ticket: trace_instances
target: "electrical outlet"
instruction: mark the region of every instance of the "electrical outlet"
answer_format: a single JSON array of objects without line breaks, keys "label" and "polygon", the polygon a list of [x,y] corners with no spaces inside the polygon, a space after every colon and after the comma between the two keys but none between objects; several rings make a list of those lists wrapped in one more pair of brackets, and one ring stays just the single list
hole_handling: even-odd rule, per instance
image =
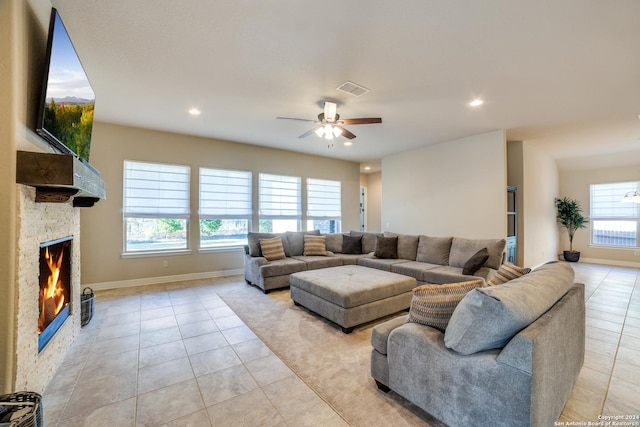
[{"label": "electrical outlet", "polygon": [[166,260],[162,262],[162,267],[164,268],[168,268],[169,265],[168,260],[167,262]]}]

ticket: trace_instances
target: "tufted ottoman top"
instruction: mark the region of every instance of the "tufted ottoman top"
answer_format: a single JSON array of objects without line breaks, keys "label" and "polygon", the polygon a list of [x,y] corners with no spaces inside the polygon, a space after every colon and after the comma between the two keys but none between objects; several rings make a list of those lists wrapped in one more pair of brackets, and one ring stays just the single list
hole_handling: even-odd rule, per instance
[{"label": "tufted ottoman top", "polygon": [[414,278],[394,273],[356,265],[348,265],[315,270],[311,270],[290,274],[290,286],[298,288],[344,308],[350,308],[395,296],[411,291],[417,285]]}]

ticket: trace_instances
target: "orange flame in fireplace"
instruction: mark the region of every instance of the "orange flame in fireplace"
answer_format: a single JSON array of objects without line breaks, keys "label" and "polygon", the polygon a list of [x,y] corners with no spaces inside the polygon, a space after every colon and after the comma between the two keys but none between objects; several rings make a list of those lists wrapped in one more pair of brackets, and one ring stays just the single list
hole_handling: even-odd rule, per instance
[{"label": "orange flame in fireplace", "polygon": [[38,333],[41,333],[65,306],[64,286],[60,278],[61,267],[64,255],[64,250],[60,249],[59,254],[50,254],[48,246],[45,250],[45,259],[50,272],[48,277],[46,286],[41,290],[40,301],[40,316],[38,322]]}]

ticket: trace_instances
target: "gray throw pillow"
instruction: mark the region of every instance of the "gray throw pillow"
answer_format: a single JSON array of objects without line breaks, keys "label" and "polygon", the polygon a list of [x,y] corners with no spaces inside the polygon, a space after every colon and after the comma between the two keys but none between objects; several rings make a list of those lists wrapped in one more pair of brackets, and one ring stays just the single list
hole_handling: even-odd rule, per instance
[{"label": "gray throw pillow", "polygon": [[421,235],[419,238],[418,248],[417,250],[416,261],[428,263],[432,264],[447,265],[449,264],[449,258],[452,240],[452,237],[430,237]]},{"label": "gray throw pillow", "polygon": [[448,265],[455,267],[462,268],[468,259],[479,250],[483,248],[488,248],[489,257],[485,265],[496,270],[500,267],[506,242],[506,239],[467,239],[454,237],[452,241]]},{"label": "gray throw pillow", "polygon": [[376,249],[374,254],[377,258],[390,259],[397,259],[398,257],[397,251],[398,237],[378,237],[377,240]]},{"label": "gray throw pillow", "polygon": [[343,236],[342,249],[342,254],[362,254],[362,236]]},{"label": "gray throw pillow", "polygon": [[489,257],[487,248],[483,248],[470,257],[464,265],[462,272],[465,275],[472,275],[478,271],[485,263]]},{"label": "gray throw pillow", "polygon": [[525,328],[552,307],[573,286],[574,276],[573,268],[564,263],[550,263],[539,267],[525,275],[498,286],[477,288],[469,292],[456,307],[446,329],[444,341],[446,347],[464,355],[468,355],[478,352],[503,347],[520,331]]}]

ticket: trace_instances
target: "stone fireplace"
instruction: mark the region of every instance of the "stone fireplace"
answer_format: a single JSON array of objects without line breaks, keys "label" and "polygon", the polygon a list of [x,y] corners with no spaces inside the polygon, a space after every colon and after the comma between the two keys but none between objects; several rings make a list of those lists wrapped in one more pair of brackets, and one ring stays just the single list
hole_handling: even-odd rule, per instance
[{"label": "stone fireplace", "polygon": [[[74,208],[72,203],[36,203],[36,188],[16,183],[17,189],[16,213],[17,242],[16,267],[17,301],[16,350],[16,390],[28,390],[42,393],[58,368],[62,365],[64,357],[80,331],[80,255],[79,251],[80,225],[80,208]],[[43,305],[47,305],[45,312],[49,325],[55,323],[59,316],[54,316],[47,312],[60,304],[60,297],[54,297],[55,290],[47,295],[41,295],[40,277],[43,273],[49,276],[49,267],[46,263],[41,274],[40,255],[53,241],[68,257],[68,263],[53,281],[59,281],[61,275],[66,275],[68,290],[57,293],[67,292],[68,301],[64,304],[63,311],[68,311],[68,318],[61,318],[56,331],[51,335],[46,343],[39,343],[40,334],[39,330],[45,322],[41,315]],[[60,257],[60,251],[52,255],[53,247],[49,247],[49,256]],[[55,264],[58,260],[49,260]]]}]

